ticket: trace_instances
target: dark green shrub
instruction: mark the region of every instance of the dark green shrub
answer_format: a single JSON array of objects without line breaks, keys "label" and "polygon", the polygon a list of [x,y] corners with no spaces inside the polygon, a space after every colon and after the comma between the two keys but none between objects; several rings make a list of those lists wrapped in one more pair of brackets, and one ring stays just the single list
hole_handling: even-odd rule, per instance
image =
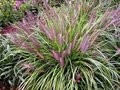
[{"label": "dark green shrub", "polygon": [[4,27],[8,25],[17,21],[21,20],[22,17],[23,19],[24,13],[24,12],[27,8],[27,5],[26,4],[22,4],[19,10],[15,10],[14,5],[15,7],[15,1],[13,0],[0,0],[0,27]]}]

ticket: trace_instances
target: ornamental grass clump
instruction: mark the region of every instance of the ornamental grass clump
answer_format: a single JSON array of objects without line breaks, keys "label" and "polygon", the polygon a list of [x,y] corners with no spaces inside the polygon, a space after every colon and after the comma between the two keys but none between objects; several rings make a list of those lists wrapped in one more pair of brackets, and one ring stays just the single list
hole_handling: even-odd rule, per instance
[{"label": "ornamental grass clump", "polygon": [[[91,3],[80,2],[76,1],[76,2],[61,6],[60,8],[53,8],[45,2],[43,12],[38,16],[34,16],[27,12],[28,17],[24,18],[22,22],[18,22],[17,25],[13,25],[16,31],[4,34],[15,44],[19,47],[15,50],[21,50],[21,53],[29,52],[25,54],[33,55],[34,59],[30,61],[31,64],[27,64],[30,68],[34,67],[33,71],[31,72],[20,86],[21,90],[102,90],[100,89],[107,90],[111,89],[114,90],[120,87],[119,81],[120,77],[117,69],[114,65],[111,65],[110,61],[107,57],[105,53],[98,50],[99,46],[102,42],[101,36],[103,35],[105,31],[107,32],[109,28],[111,28],[119,22],[118,17],[116,21],[116,19],[112,18],[113,13],[109,10],[104,13],[102,13],[97,6],[93,9],[94,3],[90,4]],[[27,62],[30,62],[28,58],[27,61],[23,62],[25,67]]]}]

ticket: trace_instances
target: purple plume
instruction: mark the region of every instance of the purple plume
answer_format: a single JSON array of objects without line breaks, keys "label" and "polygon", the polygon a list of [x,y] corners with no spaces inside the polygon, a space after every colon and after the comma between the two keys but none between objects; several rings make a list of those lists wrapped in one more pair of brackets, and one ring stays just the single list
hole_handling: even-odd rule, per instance
[{"label": "purple plume", "polygon": [[56,51],[52,50],[51,52],[53,57],[58,61],[59,61],[59,55]]},{"label": "purple plume", "polygon": [[68,48],[67,51],[67,55],[70,55],[72,51],[72,43],[70,43]]},{"label": "purple plume", "polygon": [[63,43],[63,39],[62,34],[58,34],[58,42],[61,46]]},{"label": "purple plume", "polygon": [[60,57],[59,60],[61,67],[65,67],[64,66],[65,62],[64,64],[64,59]]},{"label": "purple plume", "polygon": [[79,48],[77,49],[80,50],[83,52],[86,52],[88,49],[90,42],[90,36],[89,35],[85,35],[81,43],[80,44]]},{"label": "purple plume", "polygon": [[2,29],[1,34],[3,34],[3,35],[11,33],[16,32],[16,28],[13,27],[15,26],[10,25]]},{"label": "purple plume", "polygon": [[51,52],[53,58],[57,60],[59,63],[61,67],[63,67],[65,63],[64,62],[64,58],[62,53],[59,53],[53,50]]},{"label": "purple plume", "polygon": [[89,24],[90,27],[94,22],[96,18],[96,11],[94,11],[90,14],[90,18],[88,22]]}]

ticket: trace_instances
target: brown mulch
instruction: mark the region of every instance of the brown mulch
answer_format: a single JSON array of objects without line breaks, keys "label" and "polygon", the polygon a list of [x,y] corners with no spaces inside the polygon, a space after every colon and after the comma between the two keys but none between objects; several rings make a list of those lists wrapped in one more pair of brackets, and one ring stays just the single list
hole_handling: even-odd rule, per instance
[{"label": "brown mulch", "polygon": [[11,87],[8,82],[2,81],[0,81],[0,90],[18,90],[17,87],[18,86]]},{"label": "brown mulch", "polygon": [[0,81],[0,90],[10,90],[10,86],[9,83],[8,83],[4,81]]}]

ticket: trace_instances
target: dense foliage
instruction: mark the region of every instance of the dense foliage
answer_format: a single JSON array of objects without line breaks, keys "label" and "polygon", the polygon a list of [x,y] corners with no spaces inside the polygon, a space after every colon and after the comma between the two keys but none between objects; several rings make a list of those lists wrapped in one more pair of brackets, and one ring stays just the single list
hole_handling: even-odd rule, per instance
[{"label": "dense foliage", "polygon": [[119,59],[120,51],[120,30],[119,32],[120,26],[120,8],[117,3],[113,3],[114,1],[108,2],[105,0],[102,3],[101,0],[77,0],[69,1],[65,0],[65,3],[61,0],[57,2],[52,1],[47,1],[31,0],[33,1],[28,3],[32,4],[30,8],[31,12],[26,12],[26,16],[20,21],[5,28],[4,29],[1,34],[2,34],[0,43],[1,43],[0,49],[1,53],[0,56],[1,80],[3,78],[13,85],[18,84],[20,90],[119,90],[120,88],[120,57]]},{"label": "dense foliage", "polygon": [[24,13],[24,12],[27,8],[27,5],[26,4],[22,4],[18,10],[17,11],[15,5],[16,7],[16,2],[18,1],[10,0],[0,0],[0,27],[5,27],[11,24],[12,23],[16,22],[17,21],[21,20],[22,17],[23,19]]}]

